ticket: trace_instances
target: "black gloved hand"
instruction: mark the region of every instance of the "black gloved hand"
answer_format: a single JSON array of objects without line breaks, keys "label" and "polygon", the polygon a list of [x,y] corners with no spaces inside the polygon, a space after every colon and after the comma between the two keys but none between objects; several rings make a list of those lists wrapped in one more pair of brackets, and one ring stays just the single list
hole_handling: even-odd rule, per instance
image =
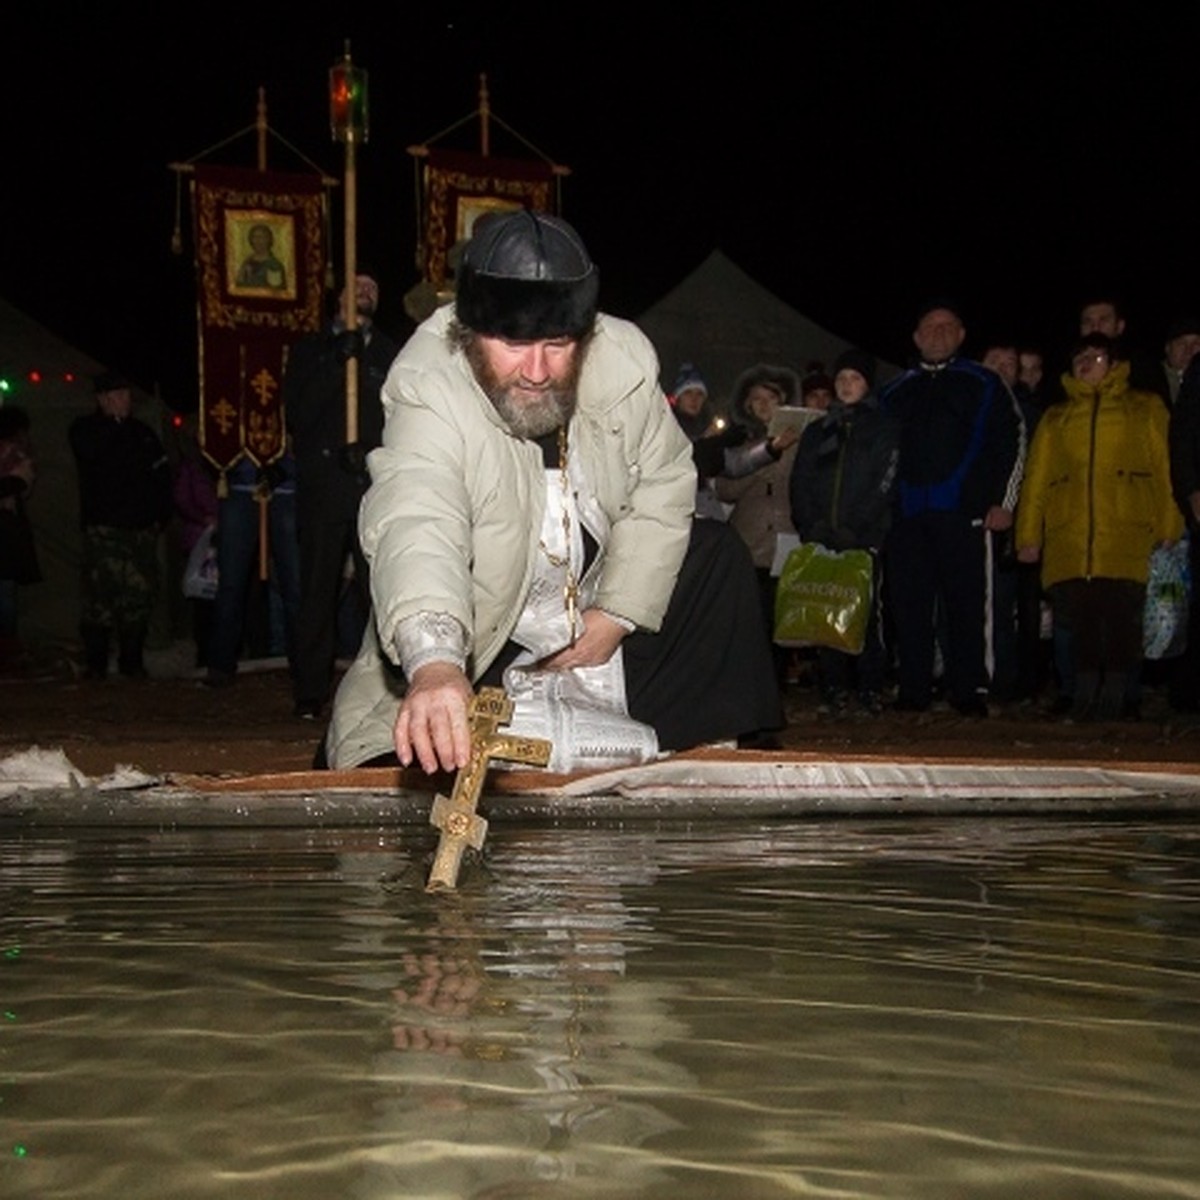
[{"label": "black gloved hand", "polygon": [[360,358],[364,348],[364,338],[360,329],[347,329],[333,336],[333,346],[335,358],[340,364],[344,364],[351,358]]},{"label": "black gloved hand", "polygon": [[693,460],[701,480],[706,480],[720,475],[724,468],[724,450],[721,434],[699,439],[693,443]]},{"label": "black gloved hand", "polygon": [[366,452],[360,443],[349,443],[339,448],[339,464],[343,470],[365,484],[369,479],[366,464]]}]

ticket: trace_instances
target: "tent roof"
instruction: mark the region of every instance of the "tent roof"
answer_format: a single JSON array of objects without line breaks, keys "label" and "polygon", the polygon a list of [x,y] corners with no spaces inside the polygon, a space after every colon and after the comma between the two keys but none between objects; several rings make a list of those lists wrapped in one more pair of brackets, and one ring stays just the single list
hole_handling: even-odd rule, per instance
[{"label": "tent roof", "polygon": [[[695,270],[637,319],[639,325],[650,338],[659,355],[664,387],[669,388],[682,362],[694,363],[718,405],[730,397],[736,380],[745,369],[762,362],[791,367],[802,377],[814,361],[831,368],[838,355],[854,344],[827,331],[770,292],[716,248]],[[880,380],[892,377],[899,369],[880,361]]]}]

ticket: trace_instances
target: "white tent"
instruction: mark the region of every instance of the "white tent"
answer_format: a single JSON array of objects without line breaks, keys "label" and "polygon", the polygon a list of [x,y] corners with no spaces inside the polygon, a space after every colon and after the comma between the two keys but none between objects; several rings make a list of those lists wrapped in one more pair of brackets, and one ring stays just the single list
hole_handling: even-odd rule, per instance
[{"label": "white tent", "polygon": [[[801,377],[812,362],[820,362],[829,370],[838,356],[853,344],[819,326],[766,289],[721,252],[715,249],[704,262],[637,320],[659,354],[664,389],[669,389],[682,362],[693,362],[708,385],[711,397],[719,407],[725,404],[740,373],[759,362],[792,367]],[[897,367],[880,361],[878,383],[898,373]]]}]

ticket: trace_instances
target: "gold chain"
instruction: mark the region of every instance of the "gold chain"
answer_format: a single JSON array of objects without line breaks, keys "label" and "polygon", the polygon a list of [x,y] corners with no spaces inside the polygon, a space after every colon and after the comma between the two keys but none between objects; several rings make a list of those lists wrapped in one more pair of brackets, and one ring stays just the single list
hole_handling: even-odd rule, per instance
[{"label": "gold chain", "polygon": [[557,569],[565,569],[566,579],[563,590],[565,608],[569,625],[569,645],[574,646],[577,638],[579,582],[570,564],[571,538],[571,525],[569,500],[570,492],[567,465],[568,451],[567,428],[565,424],[559,427],[558,434],[560,484],[563,496],[562,523],[565,537],[566,555],[562,556],[552,553],[543,539],[539,539],[539,546],[551,565]]}]

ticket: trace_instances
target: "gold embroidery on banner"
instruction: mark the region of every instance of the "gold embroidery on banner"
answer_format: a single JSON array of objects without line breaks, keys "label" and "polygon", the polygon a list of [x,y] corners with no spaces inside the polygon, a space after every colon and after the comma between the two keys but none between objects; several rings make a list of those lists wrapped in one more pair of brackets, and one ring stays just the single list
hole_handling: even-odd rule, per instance
[{"label": "gold embroidery on banner", "polygon": [[279,386],[278,382],[275,378],[266,368],[262,368],[250,381],[250,389],[260,406],[267,407],[273,403]]},{"label": "gold embroidery on banner", "polygon": [[239,411],[225,397],[221,397],[217,403],[211,410],[211,416],[215,420],[222,435],[227,437],[236,426]]},{"label": "gold embroidery on banner", "polygon": [[281,453],[281,423],[278,411],[263,413],[257,412],[252,409],[247,413],[246,430],[246,445],[252,456],[259,462],[269,461]]},{"label": "gold embroidery on banner", "polygon": [[436,167],[427,167],[426,174],[428,201],[428,218],[426,232],[426,277],[437,286],[443,285],[449,274],[446,256],[456,240],[452,224],[457,218],[455,201],[459,195],[504,198],[540,211],[548,211],[550,204],[550,182],[546,180],[521,180],[492,175],[477,175]]},{"label": "gold embroidery on banner", "polygon": [[[319,194],[297,195],[244,191],[200,185],[196,189],[197,235],[197,261],[201,276],[201,304],[203,324],[208,327],[231,329],[242,327],[274,328],[292,332],[307,332],[319,328],[321,322],[322,270],[322,198]],[[293,214],[300,223],[302,234],[296,241],[303,244],[302,265],[298,261],[296,268],[311,284],[304,289],[304,304],[264,307],[264,302],[243,301],[228,295],[222,270],[224,258],[224,216],[226,208],[263,209]]]}]

